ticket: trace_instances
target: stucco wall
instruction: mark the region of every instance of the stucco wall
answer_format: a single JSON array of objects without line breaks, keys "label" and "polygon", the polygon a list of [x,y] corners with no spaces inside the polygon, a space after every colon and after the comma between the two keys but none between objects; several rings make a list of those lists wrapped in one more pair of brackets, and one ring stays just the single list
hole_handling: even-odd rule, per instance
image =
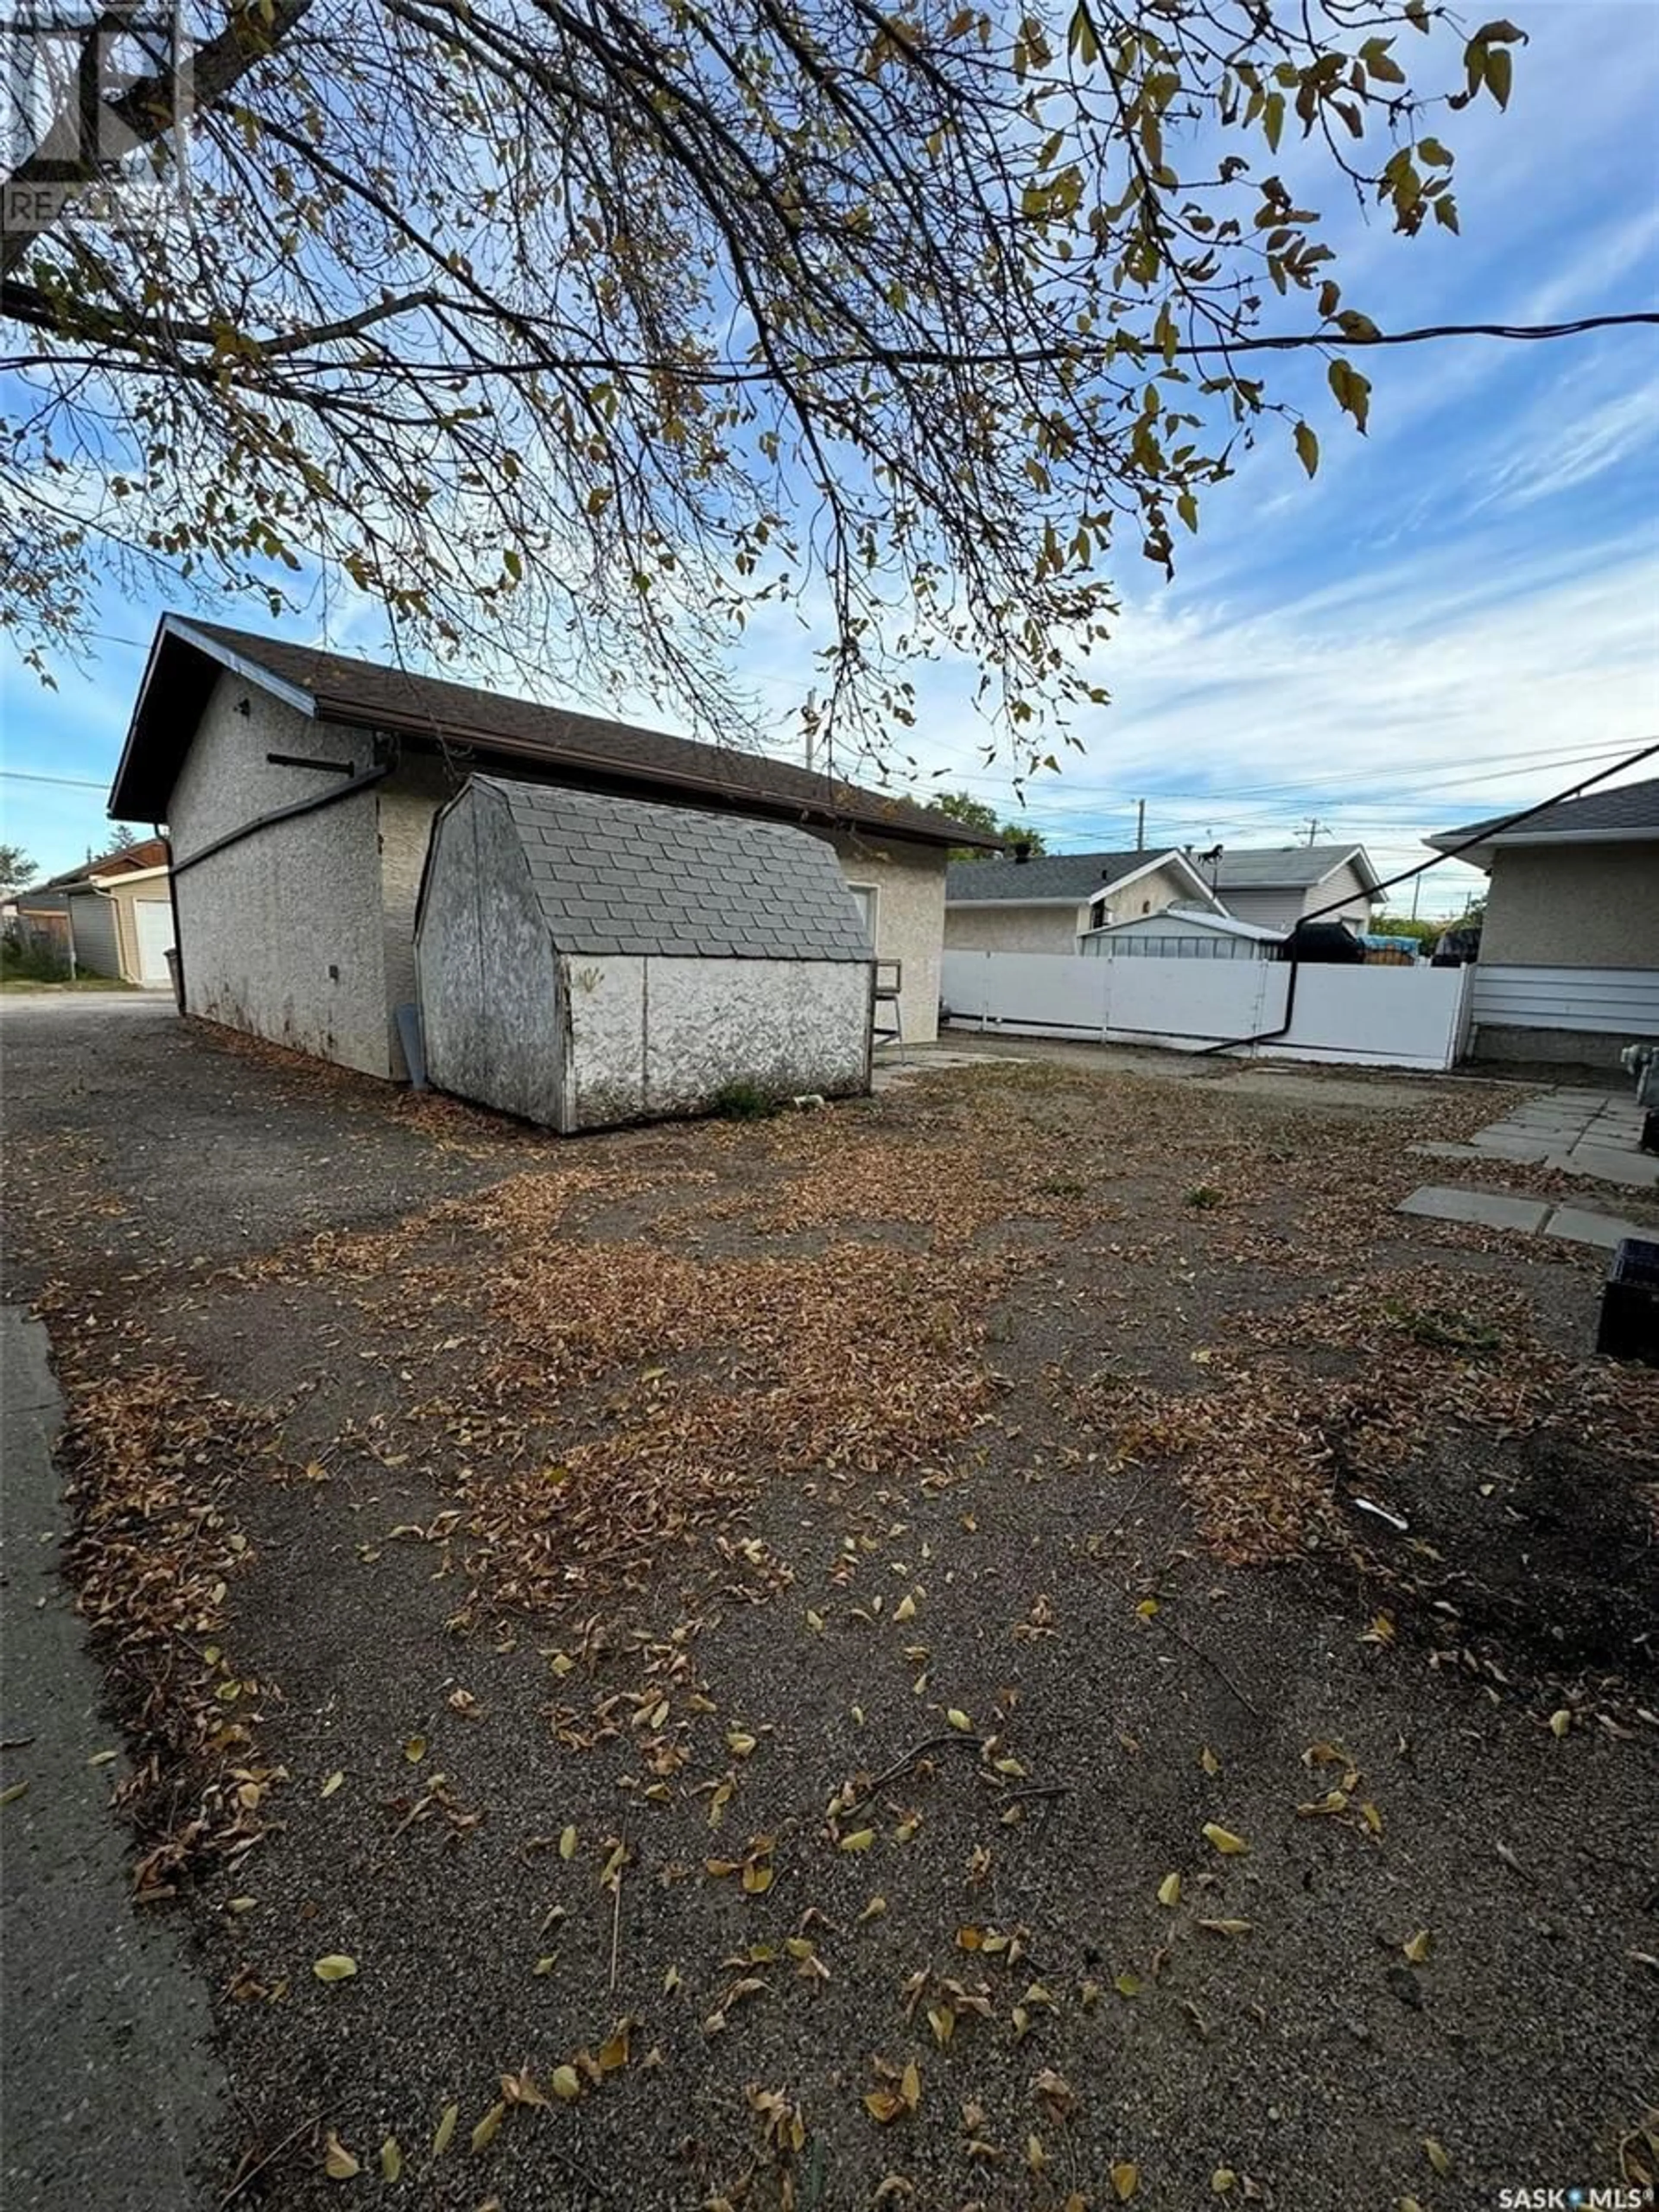
[{"label": "stucco wall", "polygon": [[428,1074],[440,1089],[552,1127],[560,1125],[562,1062],[559,969],[550,935],[529,882],[518,836],[501,801],[472,790],[442,815],[416,948]]},{"label": "stucco wall", "polygon": [[[391,1074],[374,793],[370,791],[316,813],[272,827],[175,876],[188,1011],[379,1076]],[[337,780],[319,770],[273,766],[265,757],[272,750],[329,759],[361,771],[373,758],[368,735],[317,724],[228,671],[215,687],[172,797],[168,820],[177,860],[185,861],[215,839],[278,806],[318,796]]]},{"label": "stucco wall", "polygon": [[1079,934],[1087,925],[1087,905],[1051,905],[1012,902],[1006,906],[949,905],[945,911],[944,943],[949,949],[1025,953],[1067,953],[1076,951]]},{"label": "stucco wall", "polygon": [[877,956],[883,961],[896,959],[902,963],[900,1007],[905,1038],[911,1042],[931,1041],[937,1036],[941,957],[944,945],[946,848],[845,833],[826,834],[850,884],[875,887],[877,893]]},{"label": "stucco wall", "polygon": [[1179,900],[1196,897],[1190,883],[1173,872],[1160,866],[1112,891],[1102,903],[1104,909],[1103,921],[1108,923],[1129,921],[1146,915],[1156,915]]},{"label": "stucco wall", "polygon": [[1495,852],[1481,945],[1482,963],[1560,967],[1659,968],[1659,841],[1618,844],[1500,848]]},{"label": "stucco wall", "polygon": [[702,1110],[728,1085],[744,1083],[775,1096],[811,1091],[844,1096],[868,1087],[870,970],[858,963],[706,960],[607,955],[568,957],[562,961],[568,1011],[566,1102],[562,1126],[573,1130]]}]

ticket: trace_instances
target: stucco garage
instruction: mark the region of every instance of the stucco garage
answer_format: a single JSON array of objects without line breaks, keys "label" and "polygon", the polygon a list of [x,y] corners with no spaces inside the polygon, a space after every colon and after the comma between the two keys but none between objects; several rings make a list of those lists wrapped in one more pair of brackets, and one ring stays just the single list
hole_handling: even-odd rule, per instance
[{"label": "stucco garage", "polygon": [[440,1088],[567,1132],[703,1110],[739,1085],[772,1098],[802,1092],[847,1095],[869,1087],[873,957],[863,921],[828,846],[787,826],[475,775],[436,821],[416,913],[416,958],[428,1070]]},{"label": "stucco garage", "polygon": [[171,836],[185,1011],[383,1078],[405,1074],[397,1010],[416,998],[414,936],[417,894],[434,816],[473,773],[793,826],[820,844],[859,907],[884,969],[900,969],[904,1036],[913,1042],[936,1034],[947,854],[954,847],[999,842],[909,801],[757,752],[704,744],[290,642],[167,615],[158,628],[111,797],[118,817],[167,822]]}]

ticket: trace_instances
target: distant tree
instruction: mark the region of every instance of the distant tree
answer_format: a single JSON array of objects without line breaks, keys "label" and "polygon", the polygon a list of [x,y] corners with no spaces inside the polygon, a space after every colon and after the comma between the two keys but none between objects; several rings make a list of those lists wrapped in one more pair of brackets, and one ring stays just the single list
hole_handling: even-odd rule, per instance
[{"label": "distant tree", "polygon": [[131,827],[125,823],[115,825],[107,850],[118,852],[130,850],[139,842],[137,834]]},{"label": "distant tree", "polygon": [[1033,825],[1016,820],[1010,820],[1001,823],[1000,833],[1010,846],[1025,845],[1033,856],[1046,853],[1046,842],[1042,832]]},{"label": "distant tree", "polygon": [[930,803],[937,810],[975,830],[991,835],[998,835],[998,818],[994,807],[963,791],[954,791],[943,793],[933,799]]},{"label": "distant tree", "polygon": [[1370,923],[1371,933],[1408,938],[1421,945],[1431,943],[1437,938],[1448,925],[1443,920],[1419,918],[1384,912]]},{"label": "distant tree", "polygon": [[0,896],[9,898],[33,882],[38,872],[37,864],[19,845],[0,843]]}]

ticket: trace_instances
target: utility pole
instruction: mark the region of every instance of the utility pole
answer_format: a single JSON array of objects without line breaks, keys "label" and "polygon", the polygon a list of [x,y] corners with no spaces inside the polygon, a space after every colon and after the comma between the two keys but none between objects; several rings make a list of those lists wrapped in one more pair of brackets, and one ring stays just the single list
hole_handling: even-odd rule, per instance
[{"label": "utility pole", "polygon": [[1304,842],[1310,848],[1314,845],[1319,834],[1322,831],[1328,831],[1331,826],[1319,821],[1316,817],[1310,817],[1308,823],[1308,833]]},{"label": "utility pole", "polygon": [[1146,826],[1146,802],[1144,798],[1138,802],[1138,812],[1136,851],[1146,850],[1145,830]]}]

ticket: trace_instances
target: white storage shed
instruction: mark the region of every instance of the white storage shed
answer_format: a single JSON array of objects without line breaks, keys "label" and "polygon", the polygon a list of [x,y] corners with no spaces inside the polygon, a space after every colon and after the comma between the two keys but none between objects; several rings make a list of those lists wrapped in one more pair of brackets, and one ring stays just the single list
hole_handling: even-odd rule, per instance
[{"label": "white storage shed", "polygon": [[1174,906],[1163,912],[1092,928],[1080,939],[1080,949],[1086,956],[1258,960],[1274,958],[1285,933],[1279,929],[1243,921],[1216,912]]},{"label": "white storage shed", "polygon": [[476,775],[434,820],[416,916],[416,953],[425,1052],[431,1079],[442,1090],[566,1132],[704,1111],[734,1085],[773,1096],[861,1093],[870,1087],[873,949],[831,848],[803,830],[771,822]]}]

